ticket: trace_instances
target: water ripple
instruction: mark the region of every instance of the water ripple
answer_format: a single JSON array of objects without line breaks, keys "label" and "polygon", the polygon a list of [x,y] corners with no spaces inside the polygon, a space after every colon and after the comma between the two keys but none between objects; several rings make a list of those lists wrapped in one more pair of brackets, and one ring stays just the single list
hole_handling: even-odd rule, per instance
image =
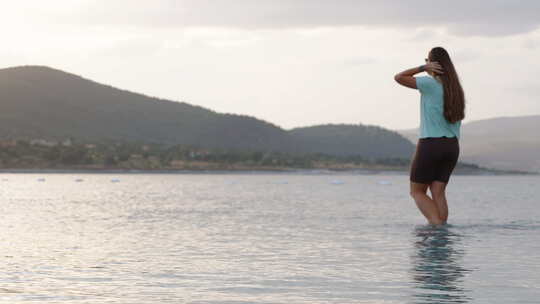
[{"label": "water ripple", "polygon": [[538,285],[540,281],[540,216],[536,191],[530,184],[539,184],[539,177],[471,176],[455,176],[447,189],[450,214],[449,224],[438,228],[427,225],[408,193],[408,178],[403,175],[371,175],[247,174],[222,174],[2,174],[0,237],[2,245],[0,302],[11,303],[37,302],[46,303],[413,303],[535,303],[540,296]]}]

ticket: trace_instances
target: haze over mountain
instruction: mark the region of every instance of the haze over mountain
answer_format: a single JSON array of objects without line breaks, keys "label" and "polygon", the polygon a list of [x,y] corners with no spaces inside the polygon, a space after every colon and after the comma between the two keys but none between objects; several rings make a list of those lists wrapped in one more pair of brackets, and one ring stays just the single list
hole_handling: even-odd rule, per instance
[{"label": "haze over mountain", "polygon": [[[473,121],[462,124],[460,143],[460,161],[473,163],[486,167],[507,170],[514,170],[533,171],[540,172],[540,115],[529,115],[531,116],[502,117]],[[406,129],[397,131],[416,144],[418,137],[418,129]]]},{"label": "haze over mountain", "polygon": [[116,88],[45,66],[20,66],[0,70],[0,139],[32,139],[37,138],[59,140],[69,138],[85,141],[114,140],[147,142],[169,144],[187,144],[210,148],[246,149],[265,151],[277,151],[294,153],[319,152],[337,155],[361,155],[367,157],[410,157],[415,147],[397,132],[374,126],[331,124],[285,130],[274,124],[249,116],[216,112],[196,105],[156,98]]}]

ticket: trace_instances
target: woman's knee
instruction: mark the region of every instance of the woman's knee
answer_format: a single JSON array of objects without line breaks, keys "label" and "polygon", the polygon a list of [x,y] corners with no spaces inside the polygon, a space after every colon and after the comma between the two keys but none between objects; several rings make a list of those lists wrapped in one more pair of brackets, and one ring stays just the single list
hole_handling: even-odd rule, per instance
[{"label": "woman's knee", "polygon": [[410,196],[414,198],[420,195],[426,195],[427,190],[429,186],[428,184],[419,183],[413,182],[411,182],[410,189]]},{"label": "woman's knee", "polygon": [[410,192],[410,196],[415,199],[419,197],[420,196],[425,196],[426,194],[426,192],[418,189],[412,189]]},{"label": "woman's knee", "polygon": [[444,193],[443,194],[433,195],[432,194],[432,199],[437,202],[446,202],[446,197]]},{"label": "woman's knee", "polygon": [[444,199],[445,197],[445,193],[446,183],[438,181],[435,181],[431,183],[430,187],[430,191],[432,195],[433,199]]}]

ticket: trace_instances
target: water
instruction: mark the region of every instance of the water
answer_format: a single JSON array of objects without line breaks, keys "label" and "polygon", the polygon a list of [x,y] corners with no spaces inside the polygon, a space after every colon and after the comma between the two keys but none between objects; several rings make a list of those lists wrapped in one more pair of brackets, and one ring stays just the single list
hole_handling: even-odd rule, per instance
[{"label": "water", "polygon": [[537,303],[540,296],[540,213],[538,209],[540,176],[452,176],[447,192],[450,213],[448,226],[439,229],[428,226],[409,195],[408,175],[380,175],[232,174],[0,174],[1,224],[0,302],[13,303],[33,302],[46,303],[494,303]]}]

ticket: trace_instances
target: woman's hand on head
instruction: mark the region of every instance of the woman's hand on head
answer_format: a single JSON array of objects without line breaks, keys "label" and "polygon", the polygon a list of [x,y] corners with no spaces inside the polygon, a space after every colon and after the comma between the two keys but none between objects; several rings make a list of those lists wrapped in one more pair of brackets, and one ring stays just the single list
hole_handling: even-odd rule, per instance
[{"label": "woman's hand on head", "polygon": [[425,64],[425,69],[428,73],[429,72],[436,74],[442,74],[444,73],[441,65],[437,62],[433,61],[434,62],[429,62]]}]

